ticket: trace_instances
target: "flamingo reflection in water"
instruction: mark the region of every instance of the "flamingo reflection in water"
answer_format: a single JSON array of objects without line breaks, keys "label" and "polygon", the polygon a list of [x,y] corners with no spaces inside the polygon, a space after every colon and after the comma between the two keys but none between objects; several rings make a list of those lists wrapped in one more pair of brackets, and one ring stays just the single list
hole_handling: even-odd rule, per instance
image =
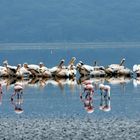
[{"label": "flamingo reflection in water", "polygon": [[80,94],[80,98],[83,103],[84,103],[84,107],[88,114],[89,113],[93,113],[94,112],[93,99],[94,89],[92,84],[89,80],[83,83],[85,84],[84,87],[84,91]]},{"label": "flamingo reflection in water", "polygon": [[94,90],[97,90],[98,86],[98,84],[103,83],[105,82],[105,78],[103,77],[96,77],[92,78],[89,76],[82,76],[77,80],[77,84],[83,85],[86,81],[86,83],[89,82],[94,85]]},{"label": "flamingo reflection in water", "polygon": [[106,85],[100,84],[99,87],[101,95],[101,100],[99,109],[103,111],[107,112],[111,110],[110,97],[110,86]]},{"label": "flamingo reflection in water", "polygon": [[11,102],[14,107],[15,113],[19,114],[23,113],[22,105],[23,103],[23,88],[22,84],[17,82],[16,84],[15,82],[14,88],[14,92],[11,97]]},{"label": "flamingo reflection in water", "polygon": [[1,82],[0,85],[0,106],[2,103],[2,94],[3,94]]}]

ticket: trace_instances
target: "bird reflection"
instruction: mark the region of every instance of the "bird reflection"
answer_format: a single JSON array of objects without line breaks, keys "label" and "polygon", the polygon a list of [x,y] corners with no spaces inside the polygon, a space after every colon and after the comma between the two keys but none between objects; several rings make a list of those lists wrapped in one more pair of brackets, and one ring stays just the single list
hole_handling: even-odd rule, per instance
[{"label": "bird reflection", "polygon": [[18,82],[22,83],[23,86],[26,87],[24,86],[39,88],[43,88],[48,85],[50,84],[54,86],[58,86],[63,92],[65,86],[66,86],[67,84],[71,91],[74,91],[75,87],[77,84],[76,78],[75,77],[69,78],[60,78],[56,77],[50,78],[45,78],[37,77],[24,79],[20,79],[12,77],[8,78],[0,78],[0,83],[2,83],[2,86],[6,86],[7,91],[8,90],[12,87],[13,87],[14,84]]},{"label": "bird reflection", "polygon": [[110,86],[101,84],[100,83],[99,87],[101,95],[101,100],[99,109],[106,112],[111,110],[110,97]]},{"label": "bird reflection", "polygon": [[22,109],[23,99],[23,88],[21,83],[15,83],[14,88],[14,92],[11,97],[11,102],[14,107],[14,110],[16,114],[20,114],[23,113],[23,107]]},{"label": "bird reflection", "polygon": [[94,91],[92,83],[89,81],[84,82],[85,86],[84,84],[84,89],[80,94],[80,98],[84,105],[84,107],[87,112],[87,113],[91,113],[94,112],[93,99],[93,95]]},{"label": "bird reflection", "polygon": [[[21,79],[14,77],[7,78],[3,77],[0,78],[0,83],[2,83],[2,85],[6,86],[6,89],[9,90],[16,82],[20,82],[25,86],[39,88],[41,89],[49,85],[49,84],[55,86],[59,87],[62,92],[67,85],[73,93],[76,86],[78,85],[82,85],[84,81],[88,80],[92,81],[95,87],[94,88],[95,91],[97,89],[97,85],[102,83],[108,82],[109,84],[113,84],[117,85],[119,84],[123,86],[123,89],[125,89],[125,84],[129,83],[132,79],[128,77],[120,76],[122,77],[95,77],[91,78],[90,76],[81,76],[80,78],[76,79],[76,77],[69,78],[65,78],[55,77],[51,78],[35,77],[25,79]],[[140,80],[137,79],[132,82],[136,85]]]},{"label": "bird reflection", "polygon": [[135,77],[137,78],[133,79],[133,83],[134,87],[138,87],[136,86],[140,85],[140,77]]},{"label": "bird reflection", "polygon": [[61,78],[55,77],[55,78],[47,80],[46,83],[46,85],[50,85],[48,84],[59,87],[61,90],[62,91],[63,91],[65,86],[68,86],[69,87],[71,91],[75,91],[74,90],[77,84],[76,78]]},{"label": "bird reflection", "polygon": [[87,80],[93,81],[92,82],[92,83],[96,83],[96,84],[100,83],[104,83],[105,79],[104,77],[93,77],[92,79],[92,77],[88,75],[89,76],[80,76],[80,77],[77,81],[78,84],[80,84]]},{"label": "bird reflection", "polygon": [[98,88],[98,84],[103,83],[105,82],[105,78],[103,77],[95,77],[91,78],[91,76],[82,76],[77,80],[77,84],[83,85],[82,84],[86,81],[86,82],[89,81],[93,84],[94,88],[95,93]]},{"label": "bird reflection", "polygon": [[118,76],[116,77],[106,77],[106,81],[110,84],[115,85],[120,85],[121,87],[122,92],[125,93],[125,89],[126,83],[127,85],[130,81],[131,83],[132,78],[130,77],[122,76]]},{"label": "bird reflection", "polygon": [[132,79],[131,77],[119,76],[117,77],[106,77],[106,81],[111,84],[118,84],[122,85],[130,82]]},{"label": "bird reflection", "polygon": [[2,98],[3,92],[1,82],[0,84],[0,106],[2,103]]}]

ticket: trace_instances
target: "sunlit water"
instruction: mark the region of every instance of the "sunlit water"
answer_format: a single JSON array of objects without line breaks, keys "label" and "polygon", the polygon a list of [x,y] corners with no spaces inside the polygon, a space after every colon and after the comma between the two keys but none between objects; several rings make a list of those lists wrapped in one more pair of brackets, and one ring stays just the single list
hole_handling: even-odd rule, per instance
[{"label": "sunlit water", "polygon": [[[3,94],[0,98],[1,102],[0,109],[0,117],[6,117],[4,116],[13,117],[18,117],[16,116],[25,117],[76,117],[74,116],[83,117],[88,116],[97,118],[116,117],[123,117],[136,118],[140,117],[140,113],[139,109],[140,105],[140,85],[135,85],[136,81],[135,78],[127,79],[123,81],[119,81],[115,83],[117,79],[90,79],[93,81],[98,81],[97,83],[101,82],[107,84],[111,86],[111,111],[105,112],[99,109],[100,101],[100,93],[99,89],[95,90],[93,101],[94,108],[94,112],[91,114],[89,114],[85,111],[83,103],[80,99],[79,94],[83,91],[83,87],[79,83],[80,79],[78,73],[75,80],[71,81],[67,79],[65,80],[63,79],[56,81],[49,79],[43,81],[35,78],[35,81],[24,81],[23,99],[22,108],[24,110],[22,114],[16,114],[14,111],[14,106],[11,102],[10,98],[14,91],[13,87],[15,81],[8,79],[1,79],[0,83],[6,83],[3,86]],[[58,64],[61,59],[65,59],[65,64],[67,65],[72,56],[76,56],[76,64],[81,60],[87,64],[92,65],[96,59],[98,63],[100,65],[106,66],[113,63],[119,63],[122,58],[126,59],[125,65],[132,70],[133,64],[140,64],[140,54],[139,56],[140,49],[137,44],[137,47],[120,47],[121,45],[118,47],[114,45],[107,47],[108,46],[98,48],[95,44],[88,47],[84,46],[80,47],[73,46],[69,47],[56,45],[57,47],[52,48],[47,46],[43,46],[38,48],[31,49],[32,45],[27,45],[21,49],[17,49],[17,45],[14,50],[14,46],[11,47],[1,46],[0,55],[1,66],[3,61],[4,60],[8,60],[9,64],[13,65],[22,64],[25,62],[28,62],[28,64],[38,64],[41,60],[48,67],[50,68]]]}]

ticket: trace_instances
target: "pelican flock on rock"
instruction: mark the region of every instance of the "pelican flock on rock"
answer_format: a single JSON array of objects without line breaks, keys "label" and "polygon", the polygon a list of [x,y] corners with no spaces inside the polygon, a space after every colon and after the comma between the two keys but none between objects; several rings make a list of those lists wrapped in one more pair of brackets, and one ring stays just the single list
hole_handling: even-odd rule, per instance
[{"label": "pelican flock on rock", "polygon": [[133,74],[136,73],[136,76],[139,77],[140,75],[140,65],[134,65],[132,70],[124,66],[125,59],[123,58],[120,63],[121,64],[111,64],[107,66],[103,66],[97,65],[96,60],[93,65],[84,64],[82,61],[80,61],[75,65],[76,58],[74,57],[73,56],[67,65],[64,65],[65,61],[64,59],[61,59],[58,65],[55,66],[51,68],[46,67],[43,62],[41,62],[38,64],[32,64],[24,63],[23,66],[21,64],[17,64],[17,66],[15,66],[9,65],[7,60],[3,61],[3,66],[0,66],[0,77],[6,77],[10,78],[11,77],[24,79],[29,78],[34,78],[38,77],[45,78],[74,78],[77,76],[77,72],[79,74],[82,79],[86,79],[86,77],[90,78],[103,77],[117,77],[121,76],[126,77],[133,77]]},{"label": "pelican flock on rock", "polygon": [[76,67],[76,69],[80,72],[78,73],[82,76],[88,76],[89,75],[93,77],[104,77],[106,75],[105,70],[106,69],[102,66],[98,66],[96,65],[92,66],[84,64],[82,61],[79,61],[79,62]]},{"label": "pelican flock on rock", "polygon": [[112,76],[126,76],[131,77],[133,73],[132,70],[129,69],[124,66],[125,59],[123,58],[120,63],[121,64],[112,64],[108,66],[105,70],[106,74]]}]

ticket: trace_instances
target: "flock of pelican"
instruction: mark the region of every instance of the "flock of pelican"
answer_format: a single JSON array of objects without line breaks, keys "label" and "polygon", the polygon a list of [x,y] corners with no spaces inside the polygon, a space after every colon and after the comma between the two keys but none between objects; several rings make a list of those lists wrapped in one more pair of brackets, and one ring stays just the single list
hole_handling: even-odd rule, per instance
[{"label": "flock of pelican", "polygon": [[76,76],[76,67],[74,65],[75,60],[76,60],[74,56],[69,63],[68,66],[64,66],[64,59],[62,59],[58,65],[54,67],[50,68],[48,68],[41,62],[40,61],[39,65],[24,63],[22,67],[21,64],[16,65],[18,66],[13,66],[9,65],[7,60],[3,62],[3,66],[0,66],[0,77],[9,77],[26,78],[42,77],[44,78],[59,77],[68,78]]},{"label": "flock of pelican", "polygon": [[[125,59],[123,58],[120,63],[121,64],[113,64],[109,65],[106,67],[102,66],[98,66],[96,62],[95,62],[93,66],[85,64],[81,61],[80,61],[75,65],[76,58],[74,57],[73,56],[68,64],[69,65],[64,65],[65,60],[63,58],[58,65],[51,68],[46,67],[41,61],[38,65],[25,63],[23,65],[19,64],[16,66],[9,65],[7,60],[3,61],[3,66],[0,66],[0,79],[5,79],[3,78],[12,79],[19,79],[17,80],[31,79],[30,83],[35,81],[33,80],[40,79],[40,77],[43,84],[43,81],[46,85],[46,81],[47,81],[47,83],[49,78],[51,83],[53,78],[57,84],[58,84],[62,83],[59,81],[66,81],[66,79],[72,79],[72,82],[75,81],[77,73],[80,75],[80,79],[75,82],[82,83],[82,81],[92,78],[96,80],[104,78],[109,82],[110,82],[110,80],[114,81],[114,79],[118,79],[120,83],[120,79],[121,80],[123,81],[127,79],[133,78],[134,72],[137,77],[139,77],[140,75],[140,65],[134,65],[132,70],[124,66]],[[47,80],[43,80],[46,79],[47,79]]]},{"label": "flock of pelican", "polygon": [[125,59],[123,58],[120,63],[121,64],[113,64],[106,66],[108,67],[101,66],[97,66],[96,61],[94,65],[94,66],[87,65],[85,64],[81,61],[77,64],[76,69],[79,71],[80,75],[85,76],[89,75],[93,77],[99,77],[114,76],[122,76],[131,77],[133,74],[133,72],[129,69],[124,66]]}]

